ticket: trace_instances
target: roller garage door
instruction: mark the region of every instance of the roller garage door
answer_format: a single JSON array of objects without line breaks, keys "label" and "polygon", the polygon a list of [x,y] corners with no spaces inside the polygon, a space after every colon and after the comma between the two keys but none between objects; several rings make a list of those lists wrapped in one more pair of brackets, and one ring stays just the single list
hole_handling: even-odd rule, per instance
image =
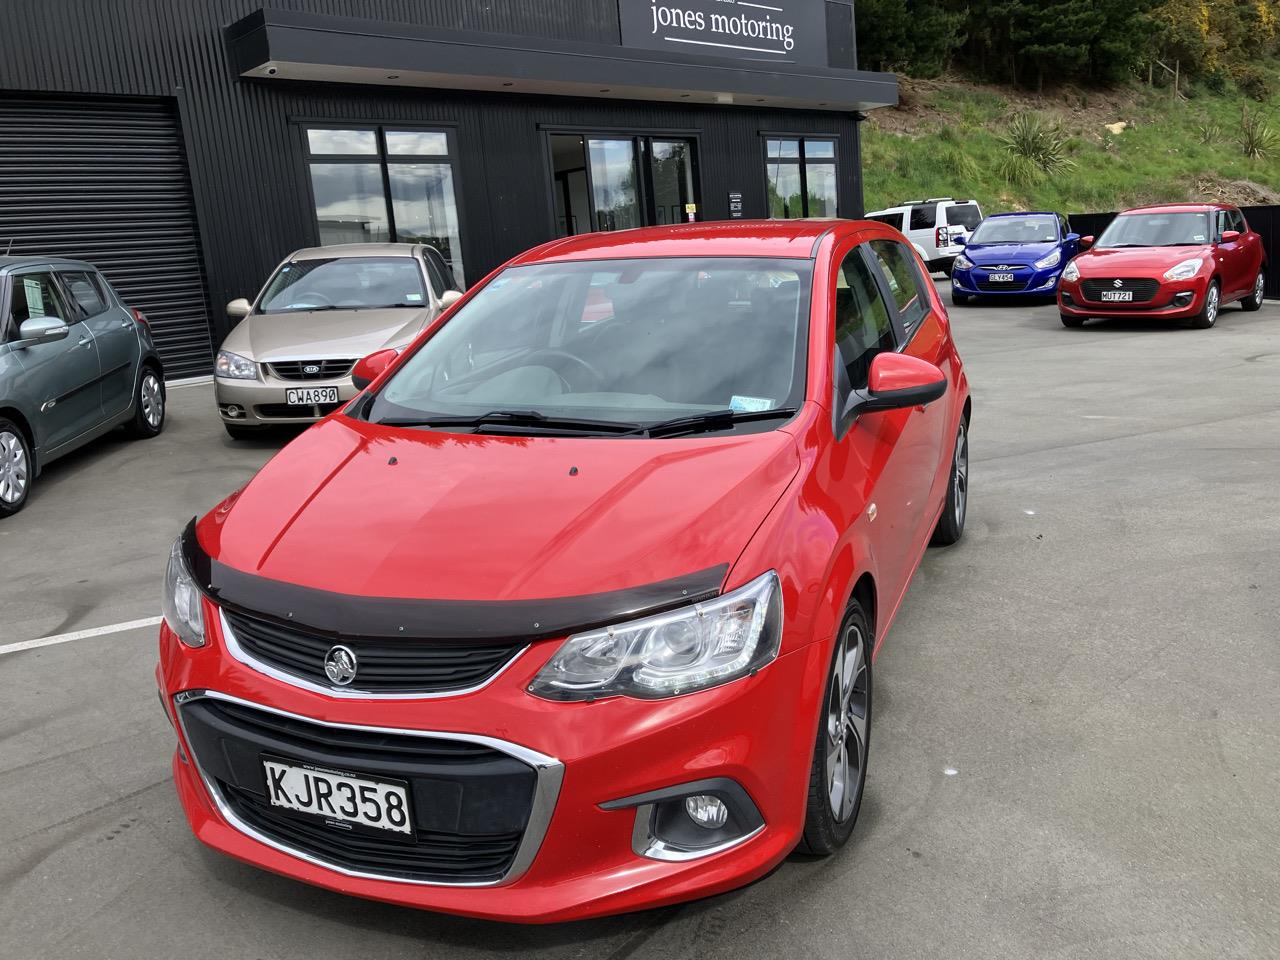
[{"label": "roller garage door", "polygon": [[67,256],[92,262],[102,270],[128,305],[142,310],[150,323],[169,378],[211,373],[211,336],[196,222],[175,105],[165,101],[26,97],[5,93],[0,94],[0,255],[12,243],[12,253]]}]

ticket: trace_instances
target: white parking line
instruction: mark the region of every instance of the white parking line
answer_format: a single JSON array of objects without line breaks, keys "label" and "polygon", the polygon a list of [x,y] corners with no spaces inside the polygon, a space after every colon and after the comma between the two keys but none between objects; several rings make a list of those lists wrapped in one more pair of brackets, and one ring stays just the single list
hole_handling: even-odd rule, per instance
[{"label": "white parking line", "polygon": [[3,645],[0,645],[0,655],[41,647],[59,644],[82,639],[108,635],[145,627],[156,626],[162,621],[162,617],[156,616],[52,636]]}]

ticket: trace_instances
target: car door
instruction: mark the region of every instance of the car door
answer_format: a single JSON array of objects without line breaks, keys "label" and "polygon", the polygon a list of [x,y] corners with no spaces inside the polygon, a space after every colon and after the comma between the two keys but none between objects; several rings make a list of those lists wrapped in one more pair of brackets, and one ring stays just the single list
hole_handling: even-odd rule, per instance
[{"label": "car door", "polygon": [[104,417],[113,418],[126,412],[132,403],[140,352],[140,344],[134,319],[131,313],[114,302],[96,271],[60,269],[57,273],[68,298],[93,336],[99,355],[101,403]]},{"label": "car door", "polygon": [[1227,242],[1223,237],[1224,232],[1230,229],[1227,219],[1227,211],[1218,209],[1211,212],[1213,227],[1212,237],[1214,241],[1213,255],[1217,262],[1217,269],[1221,282],[1221,297],[1224,302],[1238,296],[1240,292],[1240,254],[1241,246],[1239,239]]},{"label": "car door", "polygon": [[26,395],[40,420],[37,431],[42,438],[41,446],[47,451],[69,442],[98,425],[103,419],[99,386],[100,367],[93,334],[69,305],[49,268],[35,268],[17,273],[12,279],[11,305],[12,329],[16,333],[24,320],[42,317],[57,317],[65,321],[70,329],[67,337],[55,342],[31,345],[14,351],[22,367],[18,389]]},{"label": "car door", "polygon": [[[863,246],[870,254],[887,303],[896,313],[894,320],[902,352],[943,368],[949,343],[940,318],[933,310],[927,286],[933,283],[922,274],[914,252],[896,240],[873,238]],[[906,419],[895,455],[899,460],[909,495],[908,511],[917,521],[911,537],[918,554],[931,534],[939,503],[945,490],[946,476],[940,476],[940,463],[949,462],[951,447],[949,402],[941,401],[904,411]]]}]

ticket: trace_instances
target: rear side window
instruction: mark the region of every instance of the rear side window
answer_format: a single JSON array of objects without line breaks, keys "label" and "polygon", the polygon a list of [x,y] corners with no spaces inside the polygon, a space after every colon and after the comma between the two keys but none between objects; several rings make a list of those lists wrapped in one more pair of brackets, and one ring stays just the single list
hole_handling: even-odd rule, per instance
[{"label": "rear side window", "polygon": [[903,216],[901,212],[890,214],[884,214],[866,217],[867,219],[887,225],[899,230],[902,230]]},{"label": "rear side window", "polygon": [[976,228],[982,219],[979,207],[971,202],[961,204],[954,204],[946,208],[945,212],[948,224],[954,226],[961,226],[970,231]]},{"label": "rear side window", "polygon": [[86,272],[60,272],[60,276],[68,292],[86,317],[92,317],[105,312],[108,308],[105,295],[97,281],[96,276]]},{"label": "rear side window", "polygon": [[873,240],[868,245],[885,278],[908,339],[920,325],[928,309],[928,297],[914,257],[900,242],[884,240]]},{"label": "rear side window", "polygon": [[933,204],[912,206],[910,210],[910,229],[914,230],[921,229],[931,229],[936,226],[937,218],[937,205]]},{"label": "rear side window", "polygon": [[864,248],[860,246],[850,251],[842,263],[836,279],[835,318],[835,337],[838,354],[836,394],[838,411],[842,408],[851,390],[867,388],[871,360],[880,352],[895,350],[897,345],[890,313],[883,299],[871,269],[864,255]]}]

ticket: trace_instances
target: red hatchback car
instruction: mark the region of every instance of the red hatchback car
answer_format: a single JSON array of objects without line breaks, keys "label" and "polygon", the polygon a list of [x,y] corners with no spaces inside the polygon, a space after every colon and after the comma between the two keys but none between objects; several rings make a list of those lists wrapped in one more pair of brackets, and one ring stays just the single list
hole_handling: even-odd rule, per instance
[{"label": "red hatchback car", "polygon": [[962,533],[967,502],[969,393],[937,291],[902,235],[876,222],[788,222],[691,225],[561,239],[520,256],[482,281],[402,355],[375,354],[356,367],[365,392],[289,444],[250,481],[178,537],[168,565],[157,683],[179,740],[172,767],[182,805],[200,840],[243,861],[326,888],[405,905],[510,921],[559,921],[662,905],[728,890],[762,876],[795,849],[830,855],[849,839],[862,800],[872,709],[872,663],[928,542],[953,544]]},{"label": "red hatchback car", "polygon": [[1066,327],[1080,327],[1090,317],[1127,318],[1131,317],[1189,319],[1194,327],[1209,328],[1215,324],[1222,305],[1239,300],[1246,311],[1259,310],[1264,298],[1266,256],[1261,237],[1250,229],[1238,207],[1220,204],[1172,204],[1136,208],[1119,214],[1095,242],[1087,236],[1080,243],[1089,249],[1077,256],[1063,271],[1058,291],[1061,320]]}]

